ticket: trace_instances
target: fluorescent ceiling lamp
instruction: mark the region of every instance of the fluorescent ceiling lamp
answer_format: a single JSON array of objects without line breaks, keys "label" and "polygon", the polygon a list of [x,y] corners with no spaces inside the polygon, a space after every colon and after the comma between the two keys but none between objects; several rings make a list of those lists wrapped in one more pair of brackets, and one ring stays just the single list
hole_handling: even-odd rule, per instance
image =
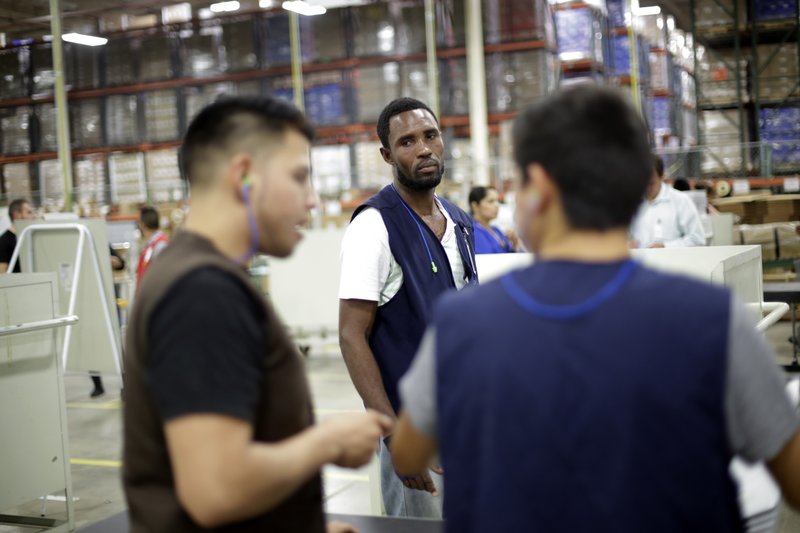
[{"label": "fluorescent ceiling lamp", "polygon": [[239,10],[240,6],[239,2],[235,0],[230,0],[232,1],[227,1],[215,3],[210,5],[209,8],[213,13],[231,12]]},{"label": "fluorescent ceiling lamp", "polygon": [[105,45],[108,41],[108,39],[100,37],[93,36],[76,33],[68,33],[62,35],[62,40],[69,42],[89,46],[98,46]]},{"label": "fluorescent ceiling lamp", "polygon": [[657,15],[661,13],[661,8],[658,6],[649,6],[647,7],[640,7],[634,11],[635,15],[642,16]]},{"label": "fluorescent ceiling lamp", "polygon": [[301,15],[310,16],[320,15],[324,14],[327,10],[325,7],[317,5],[313,5],[301,0],[295,1],[285,1],[281,4],[283,9],[297,13]]},{"label": "fluorescent ceiling lamp", "polygon": [[262,8],[266,9],[270,8],[275,7],[276,2],[273,0],[259,0],[259,7]]}]

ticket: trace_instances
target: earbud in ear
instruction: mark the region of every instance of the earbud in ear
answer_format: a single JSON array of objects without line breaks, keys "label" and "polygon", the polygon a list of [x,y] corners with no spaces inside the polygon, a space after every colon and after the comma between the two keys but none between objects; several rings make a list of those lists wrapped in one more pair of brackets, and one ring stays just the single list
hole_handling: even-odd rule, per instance
[{"label": "earbud in ear", "polygon": [[252,183],[250,177],[246,175],[242,178],[241,195],[246,203],[250,201],[250,191]]}]

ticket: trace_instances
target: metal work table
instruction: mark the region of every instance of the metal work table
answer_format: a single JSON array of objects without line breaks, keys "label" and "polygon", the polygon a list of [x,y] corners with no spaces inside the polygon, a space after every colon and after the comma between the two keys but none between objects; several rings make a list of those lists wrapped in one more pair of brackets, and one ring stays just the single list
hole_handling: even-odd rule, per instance
[{"label": "metal work table", "polygon": [[792,344],[793,356],[791,365],[783,365],[786,370],[800,372],[800,362],[798,359],[798,343],[796,325],[796,319],[795,304],[800,303],[800,282],[767,282],[763,284],[763,297],[765,302],[772,301],[776,301],[785,302],[790,305],[790,311],[792,330],[792,336],[790,340]]}]

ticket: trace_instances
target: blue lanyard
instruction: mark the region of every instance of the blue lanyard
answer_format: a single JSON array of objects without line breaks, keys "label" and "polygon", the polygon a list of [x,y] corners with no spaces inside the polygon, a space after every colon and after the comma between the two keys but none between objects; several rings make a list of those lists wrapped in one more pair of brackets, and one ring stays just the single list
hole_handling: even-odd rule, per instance
[{"label": "blue lanyard", "polygon": [[438,273],[438,269],[434,261],[428,244],[423,231],[419,222],[410,209],[403,200],[399,193],[395,188],[393,184],[390,185],[400,200],[401,205],[403,206],[411,218],[416,224],[421,238],[426,250],[428,257],[430,261],[432,271],[434,274]]},{"label": "blue lanyard", "polygon": [[535,299],[525,292],[514,279],[511,272],[501,278],[501,283],[511,298],[521,307],[531,314],[544,318],[560,320],[573,319],[591,312],[595,310],[618,293],[631,276],[637,265],[634,261],[626,259],[615,276],[595,293],[581,303],[570,305],[555,305],[545,304]]}]

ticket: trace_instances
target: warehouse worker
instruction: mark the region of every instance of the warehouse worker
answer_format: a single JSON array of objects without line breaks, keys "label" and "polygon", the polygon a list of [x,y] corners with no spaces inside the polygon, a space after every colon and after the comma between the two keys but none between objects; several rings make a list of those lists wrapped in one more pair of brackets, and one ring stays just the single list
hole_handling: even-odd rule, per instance
[{"label": "warehouse worker", "polygon": [[[416,351],[434,300],[444,292],[476,282],[472,218],[455,205],[434,194],[444,172],[442,138],[437,119],[426,104],[410,98],[402,98],[389,103],[379,117],[377,128],[383,159],[392,167],[393,181],[356,210],[344,236],[341,255],[340,312],[340,346],[351,377],[365,405],[395,419],[399,407],[396,383],[406,371]],[[380,445],[381,485],[385,509],[390,516],[441,517],[441,484],[438,475],[427,470],[414,477],[401,479],[395,474],[387,446],[389,434]]]},{"label": "warehouse worker", "polygon": [[652,270],[630,259],[627,230],[652,171],[645,125],[623,97],[610,89],[581,86],[552,95],[517,117],[513,132],[515,159],[522,177],[517,196],[519,230],[536,255],[536,264],[469,291],[446,295],[438,303],[416,359],[399,386],[404,407],[392,440],[396,469],[408,476],[423,470],[438,449],[446,479],[444,508],[447,532],[591,531],[636,532],[723,532],[740,530],[736,488],[728,470],[734,453],[750,461],[766,461],[791,504],[800,504],[800,435],[797,416],[783,391],[784,381],[764,337],[755,330],[750,313],[723,288]]},{"label": "warehouse worker", "polygon": [[498,192],[494,187],[476,186],[471,189],[468,198],[471,213],[474,219],[475,249],[475,254],[509,253],[518,251],[518,238],[513,230],[504,233],[499,227],[491,225],[491,221],[497,218],[500,206]]},{"label": "warehouse worker", "polygon": [[[289,103],[271,98],[217,100],[194,117],[181,146],[182,169],[191,189],[190,211],[183,230],[151,267],[139,291],[127,335],[124,458],[123,480],[134,532],[182,532],[221,527],[224,531],[325,532],[320,469],[327,462],[346,467],[360,467],[373,456],[380,435],[390,430],[390,419],[374,412],[337,416],[314,426],[310,396],[301,358],[277,315],[256,290],[243,267],[256,252],[281,257],[289,256],[301,238],[298,228],[306,224],[315,200],[309,181],[309,141],[314,133],[302,114]],[[327,531],[353,531],[348,527],[334,523]]]},{"label": "warehouse worker", "polygon": [[[15,221],[19,220],[34,219],[35,214],[29,201],[25,199],[16,199],[9,204],[8,211],[11,225],[0,237],[0,273],[4,273],[8,271],[9,264],[17,243],[17,239]],[[20,261],[18,259],[14,267],[13,273],[21,273]]]},{"label": "warehouse worker", "polygon": [[140,253],[137,269],[137,289],[141,283],[142,278],[155,257],[160,254],[167,245],[169,241],[168,237],[160,229],[160,219],[158,211],[153,207],[149,206],[145,206],[140,209],[139,228],[143,238],[146,244]]},{"label": "warehouse worker", "polygon": [[682,192],[674,189],[664,183],[664,166],[662,158],[653,155],[653,172],[645,193],[645,199],[631,227],[631,245],[635,248],[660,248],[702,246],[707,244],[701,218],[691,198]]}]

